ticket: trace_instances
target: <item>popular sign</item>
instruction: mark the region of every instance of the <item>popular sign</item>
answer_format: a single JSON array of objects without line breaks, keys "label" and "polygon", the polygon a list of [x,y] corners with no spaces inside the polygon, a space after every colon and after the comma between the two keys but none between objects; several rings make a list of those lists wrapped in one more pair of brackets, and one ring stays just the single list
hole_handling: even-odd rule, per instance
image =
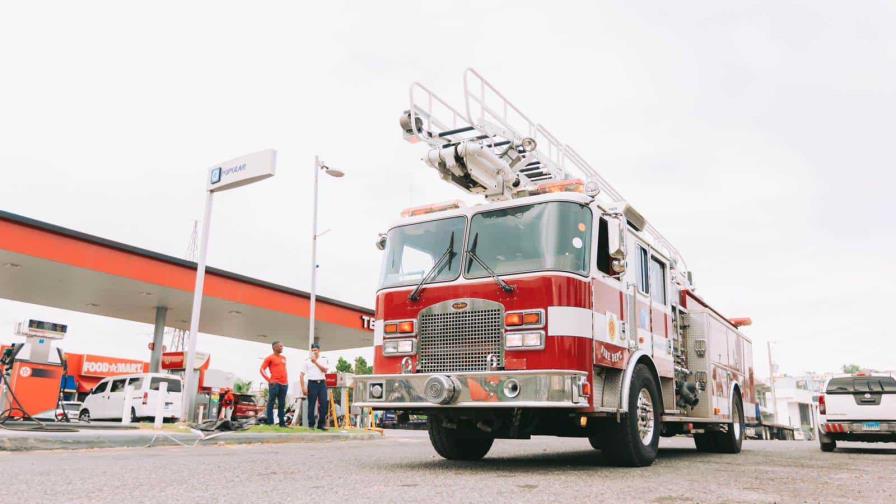
[{"label": "popular sign", "polygon": [[[166,352],[162,354],[161,361],[161,368],[167,370],[181,370],[186,368],[186,352]],[[200,369],[207,365],[209,358],[209,354],[201,353],[197,352],[195,355],[194,364],[194,369]]]},{"label": "popular sign", "polygon": [[273,176],[275,171],[276,151],[272,149],[267,149],[238,158],[213,166],[209,171],[207,190],[214,192],[226,190],[238,187]]}]

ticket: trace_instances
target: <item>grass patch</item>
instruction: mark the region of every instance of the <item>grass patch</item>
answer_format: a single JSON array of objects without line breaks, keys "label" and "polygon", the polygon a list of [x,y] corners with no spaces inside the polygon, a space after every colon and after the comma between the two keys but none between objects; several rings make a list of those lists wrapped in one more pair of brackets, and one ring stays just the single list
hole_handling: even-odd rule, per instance
[{"label": "grass patch", "polygon": [[280,427],[276,425],[268,425],[258,424],[251,427],[245,432],[260,433],[283,433],[287,434],[310,433],[319,433],[323,431],[300,426],[288,427]]},{"label": "grass patch", "polygon": [[243,432],[262,433],[273,433],[296,434],[317,434],[328,433],[351,434],[363,434],[371,432],[363,429],[336,429],[331,427],[326,431],[299,426],[287,427],[286,428],[275,425],[255,425]]}]

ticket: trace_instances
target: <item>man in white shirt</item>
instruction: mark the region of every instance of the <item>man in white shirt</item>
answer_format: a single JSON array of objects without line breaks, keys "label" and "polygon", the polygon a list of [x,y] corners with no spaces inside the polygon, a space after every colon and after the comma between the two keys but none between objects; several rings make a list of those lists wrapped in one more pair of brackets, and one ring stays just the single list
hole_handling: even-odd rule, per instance
[{"label": "man in white shirt", "polygon": [[[330,370],[328,358],[320,356],[320,348],[318,343],[313,343],[309,357],[303,364],[300,374],[300,383],[302,384],[303,392],[308,399],[308,426],[313,428],[317,419],[316,427],[321,430],[327,430],[326,423],[328,398],[325,374]],[[319,404],[319,414],[315,415],[315,408]]]}]

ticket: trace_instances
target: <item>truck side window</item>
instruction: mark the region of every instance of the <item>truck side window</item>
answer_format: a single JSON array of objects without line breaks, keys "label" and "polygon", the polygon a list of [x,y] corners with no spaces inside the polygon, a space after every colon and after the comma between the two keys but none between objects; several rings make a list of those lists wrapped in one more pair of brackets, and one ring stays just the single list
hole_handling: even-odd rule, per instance
[{"label": "truck side window", "polygon": [[607,275],[613,276],[615,274],[612,270],[611,265],[611,260],[609,252],[608,222],[602,216],[599,220],[598,233],[597,266],[599,271]]},{"label": "truck side window", "polygon": [[647,295],[650,291],[649,286],[649,255],[646,249],[639,245],[638,244],[639,256],[639,290]]},{"label": "truck side window", "polygon": [[651,257],[649,274],[652,287],[652,301],[665,305],[666,301],[665,265],[655,257]]},{"label": "truck side window", "polygon": [[95,394],[100,394],[104,392],[105,392],[109,382],[107,380],[106,382],[102,382],[97,385],[93,390],[92,395]]}]

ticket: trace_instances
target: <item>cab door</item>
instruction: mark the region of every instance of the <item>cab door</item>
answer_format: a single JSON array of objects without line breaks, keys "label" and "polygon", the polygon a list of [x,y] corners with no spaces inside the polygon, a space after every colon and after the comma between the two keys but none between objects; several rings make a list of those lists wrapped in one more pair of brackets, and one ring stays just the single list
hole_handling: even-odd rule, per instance
[{"label": "cab door", "polygon": [[635,239],[634,251],[632,255],[637,266],[635,270],[635,285],[633,296],[635,302],[634,313],[635,330],[631,332],[639,349],[643,350],[650,355],[653,356],[653,340],[651,322],[651,304],[649,267],[650,263],[649,246]]}]

